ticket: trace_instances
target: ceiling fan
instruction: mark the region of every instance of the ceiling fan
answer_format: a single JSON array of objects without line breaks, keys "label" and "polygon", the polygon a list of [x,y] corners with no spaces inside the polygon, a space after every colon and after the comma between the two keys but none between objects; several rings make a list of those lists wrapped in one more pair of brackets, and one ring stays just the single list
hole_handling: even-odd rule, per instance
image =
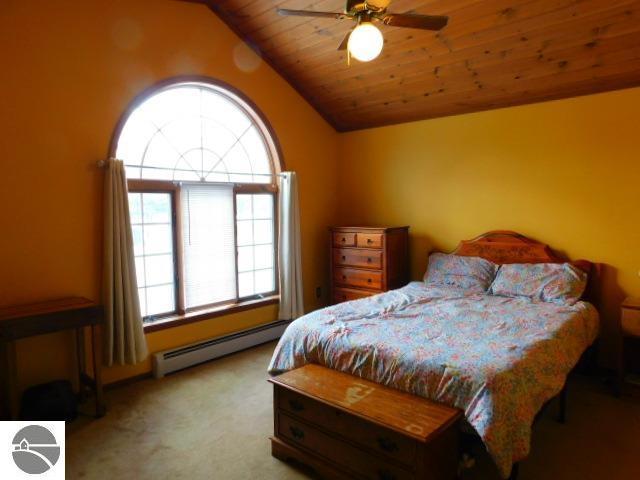
[{"label": "ceiling fan", "polygon": [[339,20],[347,19],[356,21],[357,25],[348,32],[337,50],[343,50],[347,49],[350,55],[363,62],[373,60],[380,54],[384,42],[382,34],[378,28],[372,23],[375,22],[396,27],[412,28],[437,31],[445,27],[448,21],[448,16],[436,16],[407,13],[403,14],[388,13],[387,8],[392,0],[346,0],[344,12],[323,12],[304,10],[295,10],[278,8],[277,13],[284,16],[297,16],[327,18]]}]

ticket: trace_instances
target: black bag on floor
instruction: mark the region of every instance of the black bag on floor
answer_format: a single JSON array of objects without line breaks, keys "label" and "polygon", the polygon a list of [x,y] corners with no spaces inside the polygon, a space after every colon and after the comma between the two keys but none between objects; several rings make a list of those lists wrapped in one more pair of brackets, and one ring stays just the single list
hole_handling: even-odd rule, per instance
[{"label": "black bag on floor", "polygon": [[21,404],[21,409],[20,416],[21,420],[42,421],[73,421],[77,416],[77,400],[70,382],[66,380],[59,380],[27,388],[23,394]]}]

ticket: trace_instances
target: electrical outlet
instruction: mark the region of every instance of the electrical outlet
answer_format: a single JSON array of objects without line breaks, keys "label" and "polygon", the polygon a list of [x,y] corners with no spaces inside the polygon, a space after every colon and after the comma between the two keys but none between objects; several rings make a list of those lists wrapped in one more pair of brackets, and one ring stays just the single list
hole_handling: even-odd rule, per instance
[{"label": "electrical outlet", "polygon": [[316,289],[316,298],[321,298],[322,294],[322,288],[319,286],[317,286]]}]

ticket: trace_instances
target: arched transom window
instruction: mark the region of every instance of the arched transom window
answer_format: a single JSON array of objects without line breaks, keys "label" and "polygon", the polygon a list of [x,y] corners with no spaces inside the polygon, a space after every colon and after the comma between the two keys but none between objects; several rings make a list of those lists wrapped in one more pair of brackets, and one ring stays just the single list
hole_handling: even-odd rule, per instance
[{"label": "arched transom window", "polygon": [[276,179],[278,160],[273,138],[258,113],[239,95],[219,85],[206,82],[180,82],[164,86],[138,100],[125,118],[116,138],[114,155],[125,162],[129,187],[129,200],[141,310],[147,322],[166,316],[269,296],[276,293],[275,228]]},{"label": "arched transom window", "polygon": [[246,107],[220,88],[207,84],[187,83],[174,85],[163,89],[150,97],[136,108],[127,119],[118,141],[117,157],[127,160],[129,178],[216,182],[257,183],[271,183],[273,179],[272,156],[268,147],[264,129]]}]

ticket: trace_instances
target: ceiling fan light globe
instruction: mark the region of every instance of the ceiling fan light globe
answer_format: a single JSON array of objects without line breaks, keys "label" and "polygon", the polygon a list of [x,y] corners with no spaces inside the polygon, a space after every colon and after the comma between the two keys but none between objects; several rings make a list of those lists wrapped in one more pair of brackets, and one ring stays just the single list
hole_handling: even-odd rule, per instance
[{"label": "ceiling fan light globe", "polygon": [[353,30],[349,38],[347,47],[351,55],[356,59],[363,62],[368,62],[378,57],[382,50],[384,41],[382,34],[379,29],[369,22],[362,22]]}]

